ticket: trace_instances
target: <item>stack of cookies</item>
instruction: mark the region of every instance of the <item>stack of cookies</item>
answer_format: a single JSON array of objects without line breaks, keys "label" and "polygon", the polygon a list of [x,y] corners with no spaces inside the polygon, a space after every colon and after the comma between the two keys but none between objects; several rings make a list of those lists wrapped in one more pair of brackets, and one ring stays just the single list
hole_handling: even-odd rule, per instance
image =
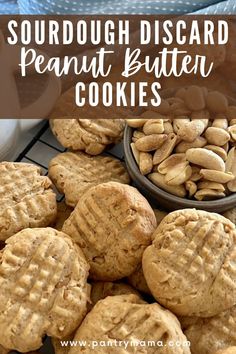
[{"label": "stack of cookies", "polygon": [[[12,350],[25,353],[36,351],[41,347],[46,336],[50,337],[56,354],[96,353],[101,354],[139,353],[188,354],[235,354],[236,338],[236,238],[235,211],[223,216],[193,209],[179,210],[168,214],[160,210],[154,210],[137,189],[129,185],[130,179],[123,162],[101,152],[109,145],[117,143],[122,138],[124,123],[123,119],[107,121],[103,120],[55,119],[51,122],[52,130],[62,144],[73,150],[59,154],[50,161],[48,176],[42,176],[39,167],[30,164],[6,162],[0,163],[0,204],[0,239],[2,243],[0,269],[0,353],[6,354]],[[55,188],[66,197],[57,204]]]}]

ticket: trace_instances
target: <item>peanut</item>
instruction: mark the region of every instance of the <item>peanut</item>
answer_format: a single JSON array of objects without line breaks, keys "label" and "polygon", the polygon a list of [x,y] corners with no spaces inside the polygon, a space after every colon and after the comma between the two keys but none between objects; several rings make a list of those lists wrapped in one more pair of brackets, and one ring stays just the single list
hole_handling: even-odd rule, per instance
[{"label": "peanut", "polygon": [[168,157],[169,157],[173,150],[175,146],[177,140],[177,136],[173,133],[172,133],[168,135],[167,139],[162,145],[159,149],[156,150],[153,157],[153,163],[154,165],[158,164],[164,160]]},{"label": "peanut", "polygon": [[206,200],[210,200],[218,198],[222,198],[226,196],[225,195],[223,192],[211,189],[202,189],[198,191],[197,191],[194,196],[198,201]]},{"label": "peanut", "polygon": [[163,119],[150,119],[145,123],[143,127],[143,131],[146,135],[157,134],[162,134],[164,131],[164,124]]},{"label": "peanut", "polygon": [[228,132],[230,133],[231,139],[231,140],[236,141],[236,124],[234,125],[233,125],[228,128]]},{"label": "peanut", "polygon": [[205,125],[203,121],[201,120],[197,120],[197,119],[190,122],[187,122],[181,126],[177,133],[178,137],[179,137],[183,140],[189,142],[193,142],[199,136],[203,133],[205,129]]},{"label": "peanut", "polygon": [[213,151],[215,153],[220,156],[223,160],[224,161],[226,161],[227,157],[227,152],[222,148],[224,147],[221,147],[213,145],[207,145],[203,147],[205,148],[205,149]]},{"label": "peanut", "polygon": [[214,127],[210,127],[206,129],[205,133],[205,137],[207,140],[209,144],[213,144],[218,146],[222,146],[227,143],[230,139],[230,137],[229,133],[225,130],[220,128]]},{"label": "peanut", "polygon": [[215,153],[209,150],[202,148],[191,148],[193,149],[189,149],[186,153],[186,157],[188,161],[192,163],[206,168],[209,169],[221,171],[225,171],[225,165],[223,160]]},{"label": "peanut", "polygon": [[127,124],[131,127],[135,128],[139,128],[142,127],[147,120],[145,119],[126,119]]},{"label": "peanut", "polygon": [[212,124],[212,127],[215,127],[220,128],[226,130],[228,127],[228,122],[227,118],[218,118],[217,116],[221,116],[222,115],[218,114],[214,120]]},{"label": "peanut", "polygon": [[144,175],[149,174],[152,170],[153,165],[152,162],[152,155],[150,153],[144,152],[140,152],[139,159],[139,165],[141,174]]},{"label": "peanut", "polygon": [[157,169],[159,173],[164,174],[165,174],[170,170],[177,165],[181,164],[182,162],[186,162],[186,155],[184,154],[174,154],[170,156],[161,163],[158,165],[158,169]]},{"label": "peanut", "polygon": [[135,144],[133,143],[131,143],[131,149],[133,153],[136,163],[139,165],[140,152],[139,152],[135,146]]},{"label": "peanut", "polygon": [[200,148],[204,147],[207,143],[207,141],[204,137],[198,136],[194,141],[190,142],[182,141],[176,146],[175,151],[178,153],[183,153],[187,151],[188,149],[193,148]]},{"label": "peanut", "polygon": [[197,187],[196,183],[190,180],[189,180],[185,182],[185,187],[188,192],[190,198],[191,197],[197,192]]},{"label": "peanut", "polygon": [[203,180],[205,181],[200,181],[197,186],[199,190],[200,189],[210,189],[217,190],[223,192],[225,191],[225,188],[223,184],[211,181]]},{"label": "peanut", "polygon": [[234,175],[233,174],[229,172],[225,172],[213,170],[207,169],[201,169],[200,171],[200,175],[205,179],[219,183],[223,183],[221,184],[227,183],[233,180],[234,179]]},{"label": "peanut", "polygon": [[164,176],[156,172],[148,175],[148,178],[156,185],[160,188],[163,189],[168,192],[179,197],[180,197],[184,198],[186,195],[186,191],[184,186],[183,185],[173,186],[168,185],[165,181]]},{"label": "peanut", "polygon": [[184,183],[191,177],[192,173],[192,169],[190,165],[186,161],[177,165],[169,171],[167,173],[165,176],[165,182],[169,185],[171,185],[176,186],[181,185]]},{"label": "peanut", "polygon": [[165,134],[153,134],[141,138],[136,141],[135,144],[136,148],[140,151],[145,152],[149,152],[157,149],[167,140],[168,136]]}]

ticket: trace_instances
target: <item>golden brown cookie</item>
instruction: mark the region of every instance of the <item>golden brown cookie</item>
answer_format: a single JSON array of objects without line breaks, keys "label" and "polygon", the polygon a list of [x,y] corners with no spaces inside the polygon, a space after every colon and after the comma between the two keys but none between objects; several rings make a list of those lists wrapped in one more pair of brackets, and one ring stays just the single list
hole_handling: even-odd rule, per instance
[{"label": "golden brown cookie", "polygon": [[91,267],[90,275],[92,279],[97,280],[110,281],[117,280],[130,275],[137,267],[141,260],[144,249],[151,243],[151,236],[155,229],[156,225],[156,219],[153,211],[146,199],[140,194],[136,188],[123,184],[115,182],[103,183],[89,189],[80,199],[76,207],[64,224],[63,231],[72,237],[77,244],[81,247]]},{"label": "golden brown cookie", "polygon": [[[113,346],[96,346],[96,353],[101,354],[139,353],[144,352],[148,354],[156,352],[166,354],[190,354],[189,347],[185,346],[187,340],[182,331],[176,317],[167,310],[163,309],[158,303],[148,304],[141,300],[138,296],[132,295],[122,295],[120,296],[111,296],[99,301],[92,310],[86,317],[77,331],[74,340],[78,341],[85,340],[89,344],[79,349],[85,354],[89,354],[94,352],[92,345],[92,341],[112,342]],[[139,345],[135,347],[134,343],[140,342],[147,343],[147,341],[163,342],[163,346],[155,347],[146,345],[146,347]],[[120,346],[115,346],[115,341],[126,341],[129,345],[125,348],[124,344]],[[78,346],[70,349],[69,354],[77,354],[79,350]],[[180,347],[174,345],[171,347],[170,343],[177,342],[184,344]]]},{"label": "golden brown cookie", "polygon": [[59,231],[61,231],[64,223],[65,221],[70,215],[73,210],[74,209],[67,205],[66,205],[64,201],[62,201],[57,203],[57,215],[55,220],[53,224],[52,223],[52,227]]},{"label": "golden brown cookie", "polygon": [[123,134],[125,123],[124,119],[67,119],[56,119],[50,120],[50,125],[53,133],[59,141],[65,148],[69,148],[73,150],[81,150],[91,155],[97,155],[101,153],[108,145],[115,144],[121,141]]},{"label": "golden brown cookie", "polygon": [[234,261],[236,254],[236,234],[235,225],[221,215],[193,209],[185,209],[172,212],[162,220],[154,234],[154,239],[152,245],[145,250],[143,256],[143,269],[146,281],[154,297],[163,305],[179,315],[189,316],[210,317],[233,306],[236,302],[236,284],[233,280],[236,273],[236,265]]},{"label": "golden brown cookie", "polygon": [[75,207],[79,199],[88,189],[100,183],[112,181],[123,183],[129,183],[130,179],[126,170],[122,163],[117,159],[107,156],[91,156],[82,152],[66,152],[56,156],[56,157],[52,159],[49,165],[49,175],[56,186],[60,193],[65,194],[66,202],[69,205]]},{"label": "golden brown cookie", "polygon": [[233,208],[227,211],[223,214],[223,216],[230,220],[230,221],[236,225],[236,207],[234,208]]},{"label": "golden brown cookie", "polygon": [[211,318],[199,319],[194,323],[189,325],[185,330],[185,334],[191,342],[191,354],[216,354],[217,350],[222,350],[231,346],[236,346],[236,305],[230,309],[223,312],[218,315]]},{"label": "golden brown cookie", "polygon": [[4,240],[21,230],[28,227],[44,227],[52,223],[56,216],[57,205],[56,204],[56,196],[51,187],[52,184],[49,178],[41,175],[41,168],[35,165],[24,163],[2,162],[0,164],[0,240]]},{"label": "golden brown cookie", "polygon": [[6,241],[6,246],[1,252],[0,277],[0,345],[23,352],[38,349],[42,344],[42,339],[46,334],[53,337],[62,338],[72,333],[79,325],[86,313],[86,308],[88,297],[88,290],[87,279],[89,267],[81,250],[67,235],[51,228],[37,228],[33,229],[26,229],[13,236]]},{"label": "golden brown cookie", "polygon": [[[95,304],[100,300],[106,298],[107,296],[111,296],[129,294],[133,294],[139,296],[138,292],[133,289],[132,287],[127,284],[119,282],[118,283],[108,282],[93,282],[91,287],[91,291],[90,295],[91,303],[88,309],[89,309],[89,312]],[[63,340],[66,341],[73,340],[74,336],[75,335],[72,335],[62,340],[56,339],[52,339],[52,343],[55,351],[55,354],[67,354],[69,351],[70,347],[63,347],[61,343]]]},{"label": "golden brown cookie", "polygon": [[149,289],[143,273],[142,264],[143,263],[140,263],[137,268],[127,279],[128,281],[133,287],[141,292],[151,295],[151,293]]}]

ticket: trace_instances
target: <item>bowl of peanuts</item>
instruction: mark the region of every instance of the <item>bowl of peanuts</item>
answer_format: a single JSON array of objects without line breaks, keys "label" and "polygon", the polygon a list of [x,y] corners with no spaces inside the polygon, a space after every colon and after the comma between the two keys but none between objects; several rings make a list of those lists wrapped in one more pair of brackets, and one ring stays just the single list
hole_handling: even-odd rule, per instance
[{"label": "bowl of peanuts", "polygon": [[195,208],[215,212],[223,212],[236,206],[236,100],[225,95],[218,91],[212,91],[200,86],[189,86],[176,89],[163,90],[161,105],[143,113],[136,119],[128,119],[124,135],[124,150],[126,165],[131,177],[136,185],[155,205],[160,206],[168,210],[173,210],[185,208]]}]

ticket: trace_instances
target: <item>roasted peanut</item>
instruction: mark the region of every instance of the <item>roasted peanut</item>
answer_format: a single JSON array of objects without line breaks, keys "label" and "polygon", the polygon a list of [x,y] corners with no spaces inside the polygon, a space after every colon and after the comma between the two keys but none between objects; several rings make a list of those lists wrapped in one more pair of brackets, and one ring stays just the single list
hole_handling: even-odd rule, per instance
[{"label": "roasted peanut", "polygon": [[137,149],[134,143],[131,143],[131,149],[135,159],[136,162],[139,166],[139,159],[140,153]]},{"label": "roasted peanut", "polygon": [[164,132],[165,134],[169,134],[174,132],[172,124],[170,121],[166,121],[163,123],[164,127]]},{"label": "roasted peanut", "polygon": [[168,136],[165,134],[153,134],[141,138],[136,141],[135,144],[136,147],[139,151],[148,152],[155,150],[162,146],[165,141],[167,140]]},{"label": "roasted peanut", "polygon": [[230,133],[231,139],[231,140],[236,141],[236,124],[234,125],[233,125],[228,128],[228,132]]},{"label": "roasted peanut", "polygon": [[225,195],[223,192],[211,189],[202,189],[198,191],[197,191],[194,196],[198,201],[206,200],[210,200],[218,198],[222,198],[226,196]]},{"label": "roasted peanut", "polygon": [[166,184],[165,180],[163,175],[156,172],[148,175],[148,178],[156,185],[160,188],[170,193],[183,198],[186,196],[186,191],[184,186],[183,185],[173,186]]},{"label": "roasted peanut", "polygon": [[146,135],[155,134],[162,134],[164,131],[164,124],[163,119],[150,119],[145,123],[143,127],[143,131]]},{"label": "roasted peanut", "polygon": [[214,127],[210,127],[206,129],[205,133],[205,137],[207,140],[209,144],[213,144],[218,146],[222,146],[227,143],[230,139],[230,137],[229,133],[225,130],[220,128]]},{"label": "roasted peanut", "polygon": [[142,127],[147,120],[145,119],[126,119],[127,124],[131,127],[135,128],[139,128]]},{"label": "roasted peanut", "polygon": [[211,151],[203,148],[191,148],[193,149],[189,149],[186,153],[186,157],[188,161],[192,163],[206,168],[209,169],[221,171],[225,171],[225,166],[224,162],[218,155]]},{"label": "roasted peanut", "polygon": [[226,130],[228,127],[228,122],[227,118],[217,118],[221,115],[219,113],[214,120],[212,124],[212,127],[220,128]]},{"label": "roasted peanut", "polygon": [[194,166],[192,164],[192,174],[190,178],[191,181],[196,182],[200,180],[202,178],[200,174],[200,169],[201,171],[200,167]]},{"label": "roasted peanut", "polygon": [[153,159],[153,163],[154,165],[158,164],[164,160],[168,157],[169,157],[173,150],[175,146],[177,140],[177,136],[173,133],[172,133],[168,135],[167,139],[162,145],[160,148],[158,148],[154,154]]},{"label": "roasted peanut", "polygon": [[205,179],[219,183],[223,183],[221,184],[227,183],[233,180],[234,179],[234,175],[233,174],[229,172],[225,172],[213,170],[207,169],[201,169],[200,171],[200,175]]},{"label": "roasted peanut", "polygon": [[190,180],[189,180],[185,182],[185,187],[188,192],[190,198],[191,197],[197,192],[197,187],[196,183]]},{"label": "roasted peanut", "polygon": [[135,142],[139,139],[145,136],[146,135],[142,132],[137,130],[136,129],[133,133],[132,141]]},{"label": "roasted peanut", "polygon": [[165,174],[175,166],[181,164],[182,162],[186,162],[186,155],[181,153],[179,154],[174,154],[170,156],[161,163],[158,166],[158,172],[162,174]]},{"label": "roasted peanut", "polygon": [[169,170],[165,176],[165,182],[169,185],[171,185],[176,186],[181,185],[184,183],[191,177],[192,173],[192,169],[188,162],[186,161],[187,162],[183,162],[175,166],[170,170]]},{"label": "roasted peanut", "polygon": [[219,146],[213,145],[207,145],[203,147],[205,148],[205,149],[213,151],[215,153],[220,156],[223,160],[224,161],[226,161],[227,157],[227,152],[223,149],[224,148]]},{"label": "roasted peanut", "polygon": [[204,137],[198,136],[194,141],[190,142],[182,141],[176,146],[175,151],[178,153],[183,153],[187,151],[188,149],[193,148],[200,148],[204,147],[207,143],[207,141]]},{"label": "roasted peanut", "polygon": [[149,174],[152,170],[153,165],[152,160],[152,155],[150,153],[144,152],[140,152],[139,159],[139,165],[141,174],[144,175]]},{"label": "roasted peanut", "polygon": [[225,191],[225,188],[223,184],[211,181],[203,180],[204,181],[200,181],[197,185],[197,188],[200,189],[210,189],[217,190],[223,192]]},{"label": "roasted peanut", "polygon": [[177,133],[178,137],[185,141],[189,142],[193,142],[199,136],[203,133],[205,129],[205,125],[203,121],[201,120],[197,120],[197,119],[190,122],[187,122],[181,126]]}]

